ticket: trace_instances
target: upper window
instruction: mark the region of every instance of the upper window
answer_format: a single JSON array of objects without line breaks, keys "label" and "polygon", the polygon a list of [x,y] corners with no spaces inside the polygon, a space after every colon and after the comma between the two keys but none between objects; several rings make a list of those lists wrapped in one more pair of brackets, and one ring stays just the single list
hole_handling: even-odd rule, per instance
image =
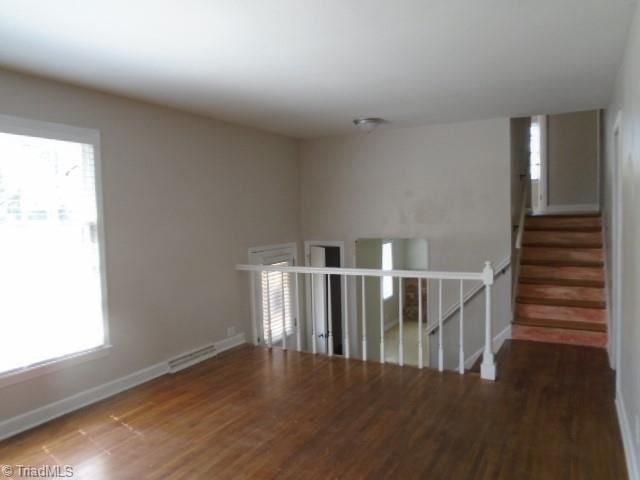
[{"label": "upper window", "polygon": [[0,293],[0,314],[3,344],[0,350],[0,373],[15,371],[105,345],[105,331],[100,253],[96,177],[97,132],[50,124],[2,117],[0,121]]},{"label": "upper window", "polygon": [[530,143],[529,147],[530,153],[530,172],[531,180],[540,180],[541,164],[541,135],[540,122],[537,117],[533,117],[532,120],[530,130]]},{"label": "upper window", "polygon": [[[382,270],[393,270],[393,253],[392,242],[384,242],[382,246]],[[389,276],[385,276],[383,279],[383,298],[387,299],[392,297],[394,293],[393,282],[393,277]]]}]

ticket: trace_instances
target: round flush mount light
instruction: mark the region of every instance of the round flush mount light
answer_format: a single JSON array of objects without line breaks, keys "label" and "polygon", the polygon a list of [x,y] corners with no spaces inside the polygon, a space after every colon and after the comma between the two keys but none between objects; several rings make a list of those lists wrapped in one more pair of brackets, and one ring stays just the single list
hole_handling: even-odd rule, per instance
[{"label": "round flush mount light", "polygon": [[370,133],[382,124],[387,123],[384,119],[376,117],[367,117],[365,118],[357,118],[353,120],[353,122],[359,130],[365,133]]}]

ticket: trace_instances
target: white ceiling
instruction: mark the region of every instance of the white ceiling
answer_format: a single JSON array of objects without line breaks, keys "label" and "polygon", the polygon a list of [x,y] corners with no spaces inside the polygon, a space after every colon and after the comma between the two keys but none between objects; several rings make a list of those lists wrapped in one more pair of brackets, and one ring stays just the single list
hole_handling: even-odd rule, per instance
[{"label": "white ceiling", "polygon": [[635,0],[102,0],[0,0],[0,65],[168,105],[296,137],[311,137],[353,131],[352,118],[359,116],[380,116],[400,126],[493,117],[569,111],[606,106],[621,59]]}]

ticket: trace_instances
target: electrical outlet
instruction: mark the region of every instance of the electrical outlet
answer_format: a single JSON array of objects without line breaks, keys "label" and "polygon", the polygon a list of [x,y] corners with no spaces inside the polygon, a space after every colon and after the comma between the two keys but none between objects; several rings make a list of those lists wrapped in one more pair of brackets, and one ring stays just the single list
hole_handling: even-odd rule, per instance
[{"label": "electrical outlet", "polygon": [[231,337],[235,335],[236,335],[236,327],[234,326],[227,328],[227,337]]},{"label": "electrical outlet", "polygon": [[635,416],[635,441],[637,446],[640,446],[640,417],[637,413]]}]

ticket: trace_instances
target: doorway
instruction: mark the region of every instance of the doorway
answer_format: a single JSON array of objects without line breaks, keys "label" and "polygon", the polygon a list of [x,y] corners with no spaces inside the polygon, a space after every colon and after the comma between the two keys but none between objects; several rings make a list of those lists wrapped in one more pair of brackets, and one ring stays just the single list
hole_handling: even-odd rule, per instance
[{"label": "doorway", "polygon": [[529,137],[529,161],[531,188],[531,205],[533,214],[543,214],[547,209],[547,118],[543,115],[539,115],[531,118]]},{"label": "doorway", "polygon": [[[335,355],[344,355],[343,334],[343,313],[344,298],[343,277],[339,275],[333,275],[315,274],[307,288],[307,296],[310,300],[307,310],[308,325],[307,326],[308,338],[311,345],[315,344],[317,353],[331,353]],[[341,268],[344,264],[344,243],[337,241],[305,241],[305,257],[307,266]]]}]

